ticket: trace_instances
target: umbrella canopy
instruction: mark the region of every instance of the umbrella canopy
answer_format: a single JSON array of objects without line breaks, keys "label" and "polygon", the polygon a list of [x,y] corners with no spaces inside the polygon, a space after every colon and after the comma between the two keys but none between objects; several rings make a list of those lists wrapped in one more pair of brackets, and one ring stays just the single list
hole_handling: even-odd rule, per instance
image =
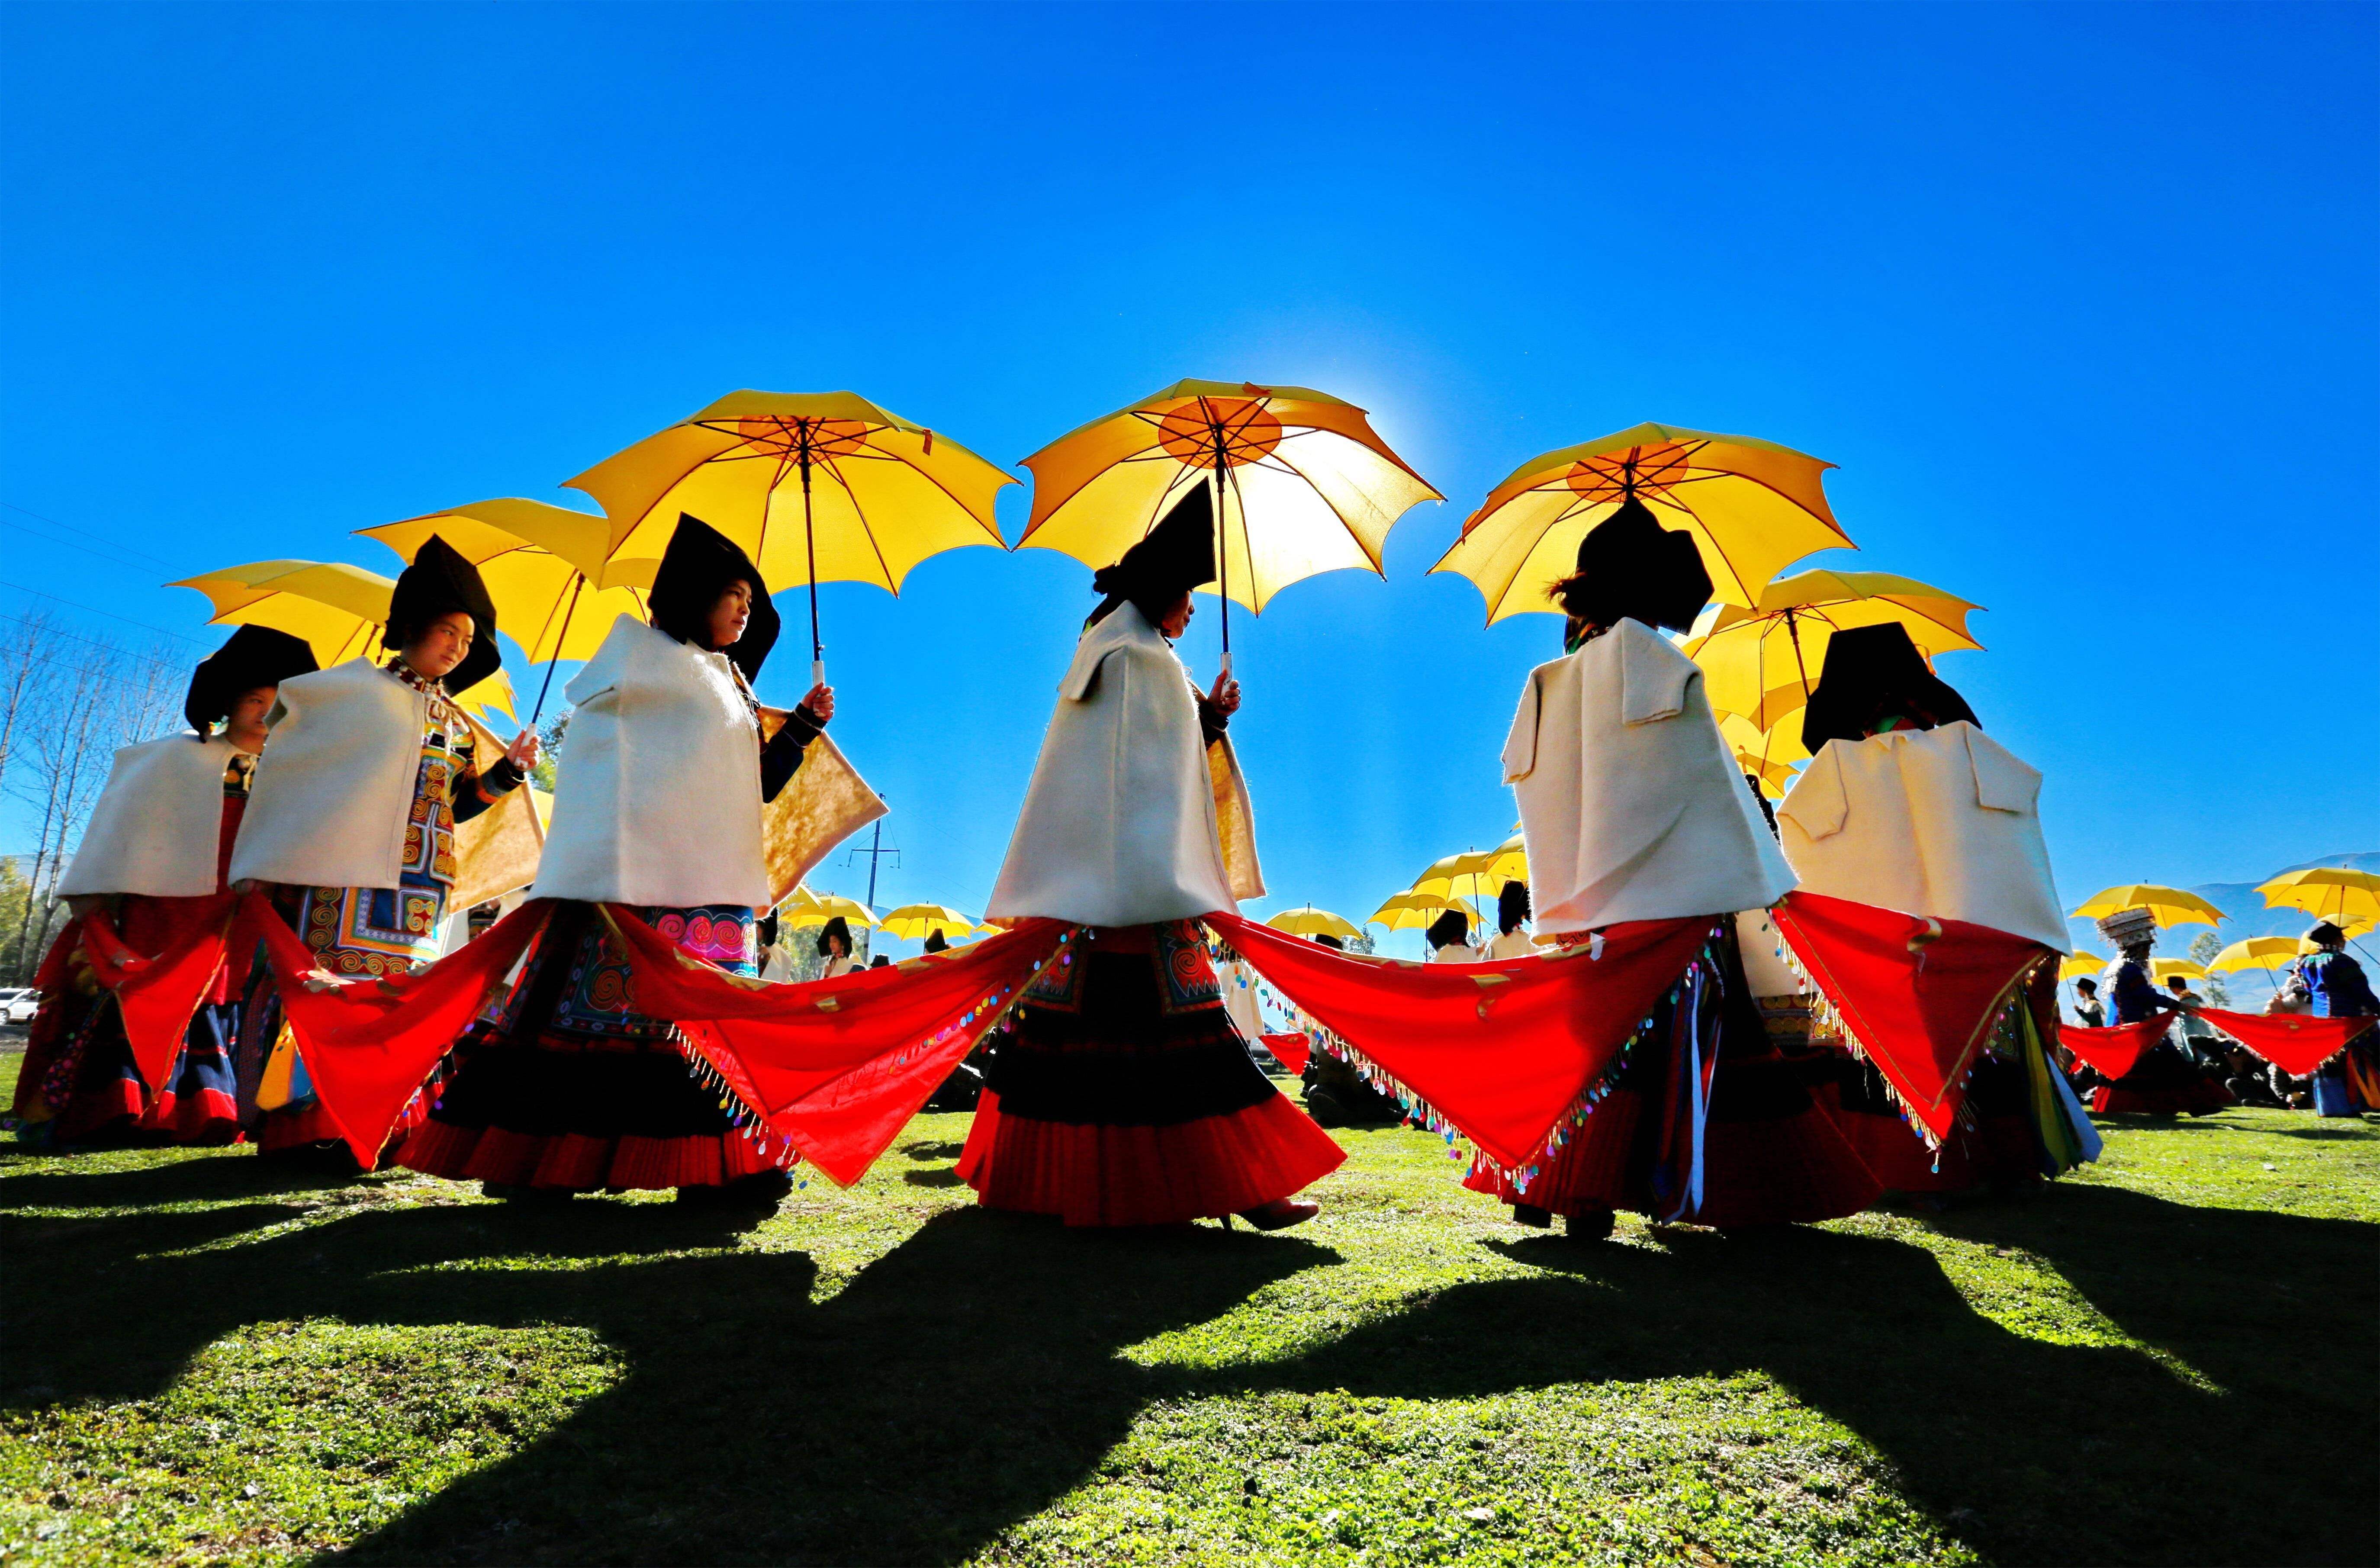
[{"label": "umbrella canopy", "polygon": [[2157,958],[2151,961],[2150,967],[2152,980],[2161,983],[2171,978],[2205,978],[2207,970],[2198,964],[2184,960],[2167,958]]},{"label": "umbrella canopy", "polygon": [[1885,573],[1812,570],[1769,583],[1753,606],[1722,603],[1712,606],[1683,649],[1704,670],[1706,690],[1717,712],[1742,714],[1766,730],[1805,703],[1822,671],[1828,643],[1835,631],[1881,624],[1900,624],[1928,660],[1945,651],[1981,650],[1966,628],[1966,617],[1979,606],[1912,579]]},{"label": "umbrella canopy", "polygon": [[798,885],[795,892],[777,907],[781,922],[788,928],[796,929],[822,926],[838,916],[853,926],[874,927],[878,922],[867,906],[842,895],[816,893]]},{"label": "umbrella canopy", "polygon": [[2317,868],[2285,874],[2263,884],[2256,890],[2265,896],[2266,907],[2293,907],[2347,928],[2364,928],[2380,918],[2380,876],[2344,868]]},{"label": "umbrella canopy", "polygon": [[1336,914],[1309,906],[1276,913],[1263,923],[1289,934],[1302,936],[1330,935],[1344,940],[1362,935],[1359,929]]},{"label": "umbrella canopy", "polygon": [[1738,712],[1729,711],[1718,715],[1718,726],[1741,772],[1759,779],[1764,795],[1780,799],[1796,775],[1796,765],[1811,756],[1801,741],[1798,725],[1780,723],[1765,731]]},{"label": "umbrella canopy", "polygon": [[2224,913],[2204,899],[2186,891],[2155,884],[2123,884],[2101,890],[2071,913],[2078,918],[2095,918],[2133,908],[2146,909],[2163,928],[2193,923],[2214,925],[2225,918]]},{"label": "umbrella canopy", "polygon": [[[258,625],[286,633],[308,642],[322,667],[377,653],[395,587],[394,579],[346,564],[283,559],[227,567],[166,584],[199,590],[213,606],[210,625]],[[484,714],[492,710],[514,717],[513,692],[507,675],[501,669],[455,697],[466,707]]]},{"label": "umbrella canopy", "polygon": [[1548,597],[1551,587],[1574,570],[1581,540],[1632,494],[1648,505],[1664,529],[1687,530],[1694,537],[1718,601],[1751,607],[1779,569],[1813,551],[1852,545],[1835,520],[1823,491],[1822,475],[1832,465],[1772,443],[1648,423],[1585,444],[1541,454],[1515,469],[1466,521],[1457,541],[1430,570],[1458,573],[1480,587],[1491,624],[1525,612],[1560,613]]},{"label": "umbrella canopy", "polygon": [[1463,882],[1474,896],[1477,895],[1489,871],[1500,857],[1500,850],[1471,850],[1439,858],[1416,878],[1409,890],[1413,893],[1451,895],[1456,882]]},{"label": "umbrella canopy", "polygon": [[2059,971],[2061,980],[2099,977],[2112,960],[2092,953],[2079,952],[2062,961]]},{"label": "umbrella canopy", "polygon": [[887,935],[905,940],[921,940],[939,930],[948,941],[967,936],[978,929],[974,918],[945,906],[925,904],[914,904],[896,908],[886,914],[878,924]]},{"label": "umbrella canopy", "polygon": [[1444,499],[1374,432],[1364,409],[1309,388],[1184,380],[1066,434],[1023,460],[1036,479],[1032,511],[1018,545],[1059,550],[1095,568],[1108,565],[1147,533],[1187,488],[1203,483],[1218,487],[1219,592],[1257,614],[1281,587],[1321,572],[1350,567],[1381,573],[1384,538],[1401,515],[1421,501]]},{"label": "umbrella canopy", "polygon": [[2290,964],[2307,950],[2307,945],[2299,938],[2269,936],[2246,939],[2228,944],[2209,962],[2208,969],[2218,972],[2236,971],[2254,967],[2271,970]]},{"label": "umbrella canopy", "polygon": [[896,595],[909,570],[932,554],[968,545],[1004,546],[994,517],[994,496],[1015,479],[953,442],[851,393],[780,394],[736,391],[565,482],[593,496],[609,517],[606,561],[661,558],[682,513],[699,518],[745,549],[772,591],[800,582],[810,586],[814,661],[820,657],[816,620],[816,584],[822,581],[870,582]]},{"label": "umbrella canopy", "polygon": [[619,615],[646,618],[645,588],[650,585],[656,561],[609,561],[609,519],[523,498],[499,498],[356,531],[383,543],[409,564],[426,539],[436,534],[478,569],[503,626],[516,638],[532,662],[590,658]]},{"label": "umbrella canopy", "polygon": [[1382,925],[1392,930],[1406,929],[1426,929],[1445,910],[1459,910],[1475,924],[1479,918],[1476,908],[1465,900],[1442,894],[1406,892],[1389,898],[1366,923]]}]

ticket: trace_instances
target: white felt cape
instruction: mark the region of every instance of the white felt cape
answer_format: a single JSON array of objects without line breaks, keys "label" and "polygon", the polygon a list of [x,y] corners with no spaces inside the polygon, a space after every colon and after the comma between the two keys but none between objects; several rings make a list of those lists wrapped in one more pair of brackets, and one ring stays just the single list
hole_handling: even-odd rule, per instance
[{"label": "white felt cape", "polygon": [[1518,796],[1539,933],[1592,929],[1618,922],[1764,908],[1791,890],[1794,880],[1716,726],[1698,667],[1658,634],[1629,618],[1567,656],[1532,671],[1504,750],[1504,772]]},{"label": "white felt cape", "polygon": [[2062,953],[2071,944],[2056,891],[2037,810],[2041,774],[1970,723],[1961,720],[1929,731],[1890,731],[1859,741],[1830,740],[1800,775],[1778,809],[1785,852],[1803,887],[1812,892],[1920,916],[1961,920],[2038,941]]},{"label": "white felt cape", "polygon": [[1095,926],[1135,926],[1236,909],[1237,900],[1263,895],[1247,793],[1227,737],[1209,748],[1203,743],[1195,688],[1176,653],[1134,605],[1126,602],[1084,633],[1065,678],[987,916],[994,918],[1049,917]]},{"label": "white felt cape", "polygon": [[793,781],[765,809],[759,793],[759,736],[729,660],[623,615],[565,692],[574,708],[558,771],[552,820],[531,896],[677,907],[714,904],[768,908],[838,841],[885,809],[824,735],[811,740]]},{"label": "white felt cape", "polygon": [[225,774],[237,748],[222,736],[203,740],[188,731],[116,750],[108,781],[91,814],[77,853],[57,887],[60,896],[130,893],[159,897],[201,897],[216,892]]},{"label": "white felt cape", "polygon": [[[229,879],[331,887],[396,888],[428,720],[429,696],[363,659],[282,682],[268,744],[260,761],[230,865]],[[457,875],[451,901],[463,907],[520,888],[532,875],[543,833],[528,788],[516,789],[456,831]],[[503,755],[504,743],[464,711],[482,769]]]}]

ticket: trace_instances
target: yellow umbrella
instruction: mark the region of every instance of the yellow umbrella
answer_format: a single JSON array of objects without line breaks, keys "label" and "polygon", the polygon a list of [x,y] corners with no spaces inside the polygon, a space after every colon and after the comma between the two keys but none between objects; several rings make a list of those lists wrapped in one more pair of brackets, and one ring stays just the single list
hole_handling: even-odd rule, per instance
[{"label": "yellow umbrella", "polygon": [[1797,727],[1781,723],[1764,732],[1740,713],[1730,711],[1718,715],[1718,726],[1741,771],[1760,780],[1763,793],[1773,798],[1780,798],[1796,775],[1794,764],[1807,760],[1810,754],[1801,741]]},{"label": "yellow umbrella", "polygon": [[522,498],[497,498],[357,531],[386,545],[409,564],[426,539],[437,535],[478,569],[502,625],[535,663],[546,663],[549,686],[554,661],[590,657],[618,617],[646,618],[646,593],[656,561],[606,562],[610,524],[605,517]]},{"label": "yellow umbrella", "polygon": [[1459,573],[1481,588],[1491,625],[1517,614],[1558,611],[1548,596],[1552,585],[1573,572],[1579,541],[1633,492],[1665,527],[1693,533],[1719,600],[1750,607],[1781,567],[1814,551],[1852,544],[1833,517],[1821,480],[1830,464],[1769,442],[1647,423],[1591,442],[1539,455],[1521,466],[1490,493],[1432,570]]},{"label": "yellow umbrella", "polygon": [[1408,892],[1392,896],[1365,923],[1383,925],[1391,930],[1426,928],[1446,910],[1459,910],[1475,923],[1479,918],[1475,907],[1463,899],[1442,894]]},{"label": "yellow umbrella", "polygon": [[1276,913],[1263,923],[1289,934],[1301,936],[1331,935],[1344,940],[1360,936],[1360,930],[1336,914],[1309,906]]},{"label": "yellow umbrella", "polygon": [[1743,714],[1764,727],[1774,726],[1787,712],[1803,705],[1821,673],[1828,643],[1836,630],[1899,623],[1928,660],[1945,651],[1981,650],[1965,626],[1967,615],[1979,607],[1923,583],[1890,574],[1823,570],[1805,571],[1767,584],[1754,605],[1715,604],[1683,647],[1704,670],[1706,690],[1716,711]]},{"label": "yellow umbrella", "polygon": [[2146,909],[2163,928],[2195,923],[2214,925],[2226,918],[2224,913],[2201,897],[2182,890],[2154,884],[2124,884],[2102,890],[2071,913],[2076,917],[2095,918],[2134,908]]},{"label": "yellow umbrella", "polygon": [[2089,978],[2095,978],[2101,975],[2111,960],[2097,954],[2086,952],[2079,952],[2062,961],[2058,976],[2063,980]]},{"label": "yellow umbrella", "polygon": [[799,582],[809,586],[814,680],[824,679],[815,588],[820,581],[869,582],[894,593],[918,561],[965,545],[1005,545],[993,517],[997,491],[1017,480],[967,449],[851,393],[777,394],[737,391],[565,481],[595,498],[611,519],[606,561],[661,557],[682,513],[694,515],[745,548],[772,590]]},{"label": "yellow umbrella", "polygon": [[[319,664],[325,668],[355,657],[370,657],[378,650],[395,586],[394,579],[346,564],[282,559],[228,567],[166,584],[200,591],[214,608],[209,625],[259,625],[307,640]],[[463,706],[484,714],[492,710],[514,718],[514,694],[508,676],[501,668],[455,698]]]},{"label": "yellow umbrella", "polygon": [[1473,896],[1478,896],[1482,880],[1500,857],[1501,850],[1470,850],[1439,858],[1416,878],[1408,891],[1416,893],[1451,895],[1455,881],[1462,881],[1470,882]]},{"label": "yellow umbrella", "polygon": [[839,917],[853,926],[872,927],[878,923],[866,906],[849,898],[831,893],[817,893],[797,886],[796,892],[779,906],[780,922],[792,929],[823,926],[831,919]]},{"label": "yellow umbrella", "polygon": [[2266,907],[2293,907],[2343,927],[2366,928],[2380,918],[2380,876],[2344,868],[2317,868],[2286,874],[2262,884],[2257,891],[2265,896]]},{"label": "yellow umbrella", "polygon": [[1516,832],[1493,852],[1495,857],[1481,874],[1488,881],[1500,888],[1505,881],[1527,881],[1528,868],[1523,833]]},{"label": "yellow umbrella", "polygon": [[2207,972],[2203,966],[2190,961],[2168,958],[2152,959],[2150,966],[2152,979],[2161,983],[2170,978],[2178,976],[2186,978],[2204,978]]},{"label": "yellow umbrella", "polygon": [[879,925],[886,934],[905,940],[922,940],[935,930],[941,930],[946,940],[967,936],[977,930],[977,924],[971,918],[945,906],[925,904],[914,904],[895,908],[883,917]]},{"label": "yellow umbrella", "polygon": [[2245,939],[2228,945],[2208,963],[2209,970],[2223,972],[2256,967],[2263,968],[2278,983],[2277,966],[2286,966],[2305,952],[2308,947],[2301,939],[2268,936]]},{"label": "yellow umbrella", "polygon": [[1023,460],[1036,479],[1032,510],[1019,544],[1057,550],[1096,568],[1108,565],[1148,532],[1180,495],[1197,483],[1215,486],[1220,592],[1223,597],[1223,669],[1230,669],[1229,602],[1259,613],[1281,588],[1320,572],[1351,567],[1381,573],[1384,537],[1402,514],[1422,500],[1443,500],[1371,429],[1365,410],[1309,388],[1184,380],[1068,433]]}]

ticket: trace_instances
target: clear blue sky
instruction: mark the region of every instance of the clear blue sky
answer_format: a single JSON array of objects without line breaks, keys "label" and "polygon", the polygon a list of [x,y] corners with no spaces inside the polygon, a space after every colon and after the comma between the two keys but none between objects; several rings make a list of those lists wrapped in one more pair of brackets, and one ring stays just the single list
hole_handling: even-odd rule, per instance
[{"label": "clear blue sky", "polygon": [[[1390,541],[1387,575],[1315,578],[1234,629],[1248,702],[1237,727],[1276,892],[1359,917],[1439,853],[1502,839],[1515,816],[1495,760],[1524,670],[1558,650],[1558,622],[1531,615],[1488,631],[1474,588],[1425,571],[1488,487],[1530,455],[1648,419],[1771,438],[1840,463],[1829,491],[1866,566],[1920,577],[1980,602],[1984,652],[1943,661],[1991,730],[2045,770],[2051,851],[2070,898],[2114,881],[2235,881],[2324,854],[2380,847],[2374,240],[2380,11],[2365,6],[1428,7],[46,6],[0,8],[0,503],[125,542],[120,555],[17,509],[0,512],[0,578],[65,596],[72,621],[121,630],[101,610],[201,638],[198,600],[162,579],[271,555],[394,561],[347,530],[493,494],[576,501],[557,481],[732,388],[857,390],[1002,462],[1182,375],[1304,383],[1351,399],[1451,501],[1412,512]],[[1087,591],[1086,568],[1052,553],[974,550],[928,562],[900,601],[851,586],[825,593],[839,739],[893,804],[902,864],[879,896],[978,906],[995,872]],[[790,641],[763,694],[788,700],[804,672]],[[1184,650],[1212,671],[1212,604]],[[840,855],[814,880],[858,891]]]}]

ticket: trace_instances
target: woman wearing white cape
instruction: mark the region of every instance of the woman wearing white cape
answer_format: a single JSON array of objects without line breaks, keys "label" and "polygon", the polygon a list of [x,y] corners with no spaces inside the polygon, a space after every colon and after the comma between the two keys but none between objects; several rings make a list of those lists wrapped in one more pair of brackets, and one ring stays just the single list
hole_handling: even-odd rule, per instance
[{"label": "woman wearing white cape", "polygon": [[[298,638],[262,626],[242,626],[194,670],[184,704],[188,731],[120,749],[60,890],[79,917],[103,906],[125,944],[145,956],[161,951],[226,882],[225,875],[280,681],[316,669],[311,650]],[[103,993],[86,996],[70,979],[79,943],[79,928],[67,929],[59,987],[43,991],[19,1077],[13,1109],[29,1132],[59,1143],[129,1138],[226,1144],[240,1136],[234,1050],[245,964],[227,960],[212,978],[186,1031],[182,1051],[156,1086],[142,1082],[117,1012]]]},{"label": "woman wearing white cape", "polygon": [[[988,914],[994,918],[1054,918],[1084,928],[1028,989],[991,1063],[959,1169],[985,1206],[1058,1215],[1073,1225],[1149,1225],[1238,1214],[1265,1229],[1297,1223],[1317,1210],[1292,1196],[1342,1163],[1343,1151],[1272,1087],[1231,1022],[1197,918],[1263,892],[1255,871],[1245,797],[1223,731],[1239,696],[1227,677],[1201,697],[1170,644],[1191,617],[1190,590],[1215,578],[1211,502],[1201,485],[1094,582],[1106,598],[1088,621],[1066,676]],[[1236,880],[1226,844],[1245,855]]]},{"label": "woman wearing white cape", "polygon": [[1505,1198],[1521,1222],[1543,1227],[1560,1213],[1574,1237],[1609,1234],[1618,1208],[1653,1219],[1726,1226],[1823,1220],[1858,1211],[1876,1198],[1877,1187],[1770,1038],[1741,954],[1734,912],[1764,910],[1793,887],[1792,876],[1716,726],[1698,668],[1654,628],[1690,626],[1712,588],[1690,535],[1663,530],[1648,507],[1633,495],[1581,541],[1575,573],[1553,590],[1569,617],[1564,658],[1533,670],[1505,748],[1505,771],[1519,800],[1539,930],[1564,943],[1592,942],[1597,929],[1619,922],[1704,918],[1716,934],[1635,1039],[1599,1103],[1524,1193],[1492,1166],[1475,1170],[1465,1184]]},{"label": "woman wearing white cape", "polygon": [[[228,869],[234,885],[252,884],[267,893],[322,970],[343,978],[407,974],[435,961],[463,863],[456,829],[499,806],[528,810],[519,790],[538,756],[536,733],[525,727],[502,757],[487,758],[470,719],[451,698],[493,675],[501,664],[493,607],[475,566],[433,535],[396,580],[382,641],[398,655],[382,667],[360,658],[281,685],[268,761],[261,762]],[[314,1094],[301,1052],[285,1027],[276,983],[260,969],[242,1016],[238,1053],[241,1112],[262,1151],[315,1149],[334,1161],[347,1161],[337,1125]]]},{"label": "woman wearing white cape", "polygon": [[758,571],[741,548],[693,517],[682,517],[652,582],[650,626],[623,615],[565,692],[573,706],[551,823],[531,897],[558,903],[496,1015],[467,1033],[428,1121],[407,1141],[400,1161],[431,1175],[480,1181],[490,1197],[563,1199],[584,1191],[666,1187],[766,1203],[786,1191],[790,1148],[742,1133],[690,1069],[677,1026],[628,1007],[626,959],[607,936],[596,904],[622,904],[686,952],[736,975],[757,976],[758,924],[772,900],[763,853],[763,807],[784,788],[833,711],[832,690],[818,686],[765,743],[751,687],[781,624]]},{"label": "woman wearing white cape", "polygon": [[1839,1054],[1835,1073],[1840,1125],[1881,1182],[1891,1190],[1938,1193],[2031,1182],[2097,1157],[2101,1141],[2043,1042],[2057,1039],[2056,959],[2070,945],[2036,808],[2042,775],[1986,735],[1963,697],[1932,672],[1902,626],[1887,625],[1834,633],[1803,719],[1803,742],[1813,756],[1777,810],[1784,851],[1805,891],[1911,915],[1975,924],[2034,941],[2044,948],[2027,996],[2036,1019],[2030,1035],[2012,1015],[2004,1018],[1970,1069],[1961,1123],[1938,1150],[1929,1150],[1906,1124],[1883,1076],[1872,1064]]}]

